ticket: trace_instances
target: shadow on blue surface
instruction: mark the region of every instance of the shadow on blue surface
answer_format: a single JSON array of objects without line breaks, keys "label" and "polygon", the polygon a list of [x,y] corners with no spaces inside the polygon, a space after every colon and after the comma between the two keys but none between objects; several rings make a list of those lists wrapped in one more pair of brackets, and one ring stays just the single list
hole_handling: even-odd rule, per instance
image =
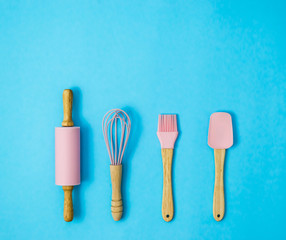
[{"label": "shadow on blue surface", "polygon": [[[80,142],[81,154],[81,183],[88,182],[93,182],[94,163],[93,154],[94,144],[93,137],[93,133],[92,129],[90,125],[85,119],[82,113],[83,108],[82,107],[82,94],[80,88],[76,87],[72,88],[73,94],[73,119],[75,126],[80,126],[81,130]],[[84,199],[83,186],[76,186],[74,189],[74,217],[78,220],[83,220],[85,216],[86,209],[85,208]]]},{"label": "shadow on blue surface", "polygon": [[180,131],[181,127],[179,114],[175,114],[177,115],[177,123],[178,135],[177,139],[175,143],[173,155],[172,170],[172,187],[173,195],[174,211],[173,220],[171,221],[174,221],[176,217],[176,182],[174,182],[174,178],[175,180],[176,178],[175,162],[177,158],[177,146],[178,146],[181,139],[182,132]]},{"label": "shadow on blue surface", "polygon": [[123,209],[123,214],[122,219],[124,219],[128,217],[129,213],[129,205],[132,201],[129,200],[129,195],[128,193],[130,188],[129,188],[131,177],[131,161],[132,163],[136,160],[133,157],[135,152],[143,130],[142,121],[140,116],[138,112],[132,107],[126,107],[121,110],[123,110],[129,115],[131,122],[131,129],[130,134],[125,153],[124,154],[122,163],[123,167],[122,182],[122,189]]}]

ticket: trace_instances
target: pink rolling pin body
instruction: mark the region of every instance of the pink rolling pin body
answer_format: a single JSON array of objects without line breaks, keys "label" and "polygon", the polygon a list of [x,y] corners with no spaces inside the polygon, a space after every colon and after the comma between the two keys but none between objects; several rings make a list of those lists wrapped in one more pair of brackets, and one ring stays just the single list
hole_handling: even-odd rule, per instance
[{"label": "pink rolling pin body", "polygon": [[56,185],[65,186],[74,186],[80,184],[80,127],[56,127],[55,130],[55,181]]}]

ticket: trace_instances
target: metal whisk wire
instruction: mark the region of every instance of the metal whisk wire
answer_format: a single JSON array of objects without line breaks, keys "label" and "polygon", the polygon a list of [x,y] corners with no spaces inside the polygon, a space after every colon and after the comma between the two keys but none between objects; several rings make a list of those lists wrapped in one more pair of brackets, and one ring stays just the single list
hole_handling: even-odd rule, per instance
[{"label": "metal whisk wire", "polygon": [[[113,109],[106,113],[103,119],[102,124],[103,133],[108,152],[110,159],[112,165],[120,165],[122,162],[123,157],[129,137],[131,126],[131,122],[129,116],[123,110],[119,109]],[[121,131],[120,144],[118,148],[118,121],[120,122]]]}]

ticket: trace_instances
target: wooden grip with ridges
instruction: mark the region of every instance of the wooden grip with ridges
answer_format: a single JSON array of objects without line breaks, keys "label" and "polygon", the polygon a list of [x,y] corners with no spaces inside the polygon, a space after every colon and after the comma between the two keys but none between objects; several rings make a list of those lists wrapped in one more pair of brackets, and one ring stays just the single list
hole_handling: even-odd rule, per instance
[{"label": "wooden grip with ridges", "polygon": [[115,221],[119,221],[121,219],[123,211],[123,207],[121,191],[121,187],[122,171],[122,165],[110,165],[110,171],[112,187],[112,193],[111,210],[112,216]]},{"label": "wooden grip with ridges", "polygon": [[69,222],[73,220],[73,209],[72,194],[73,186],[63,186],[64,194],[64,220],[67,222]]},{"label": "wooden grip with ridges", "polygon": [[223,219],[225,211],[224,189],[224,167],[225,153],[225,149],[214,149],[215,165],[215,183],[214,187],[213,206],[213,215],[216,221],[220,221]]},{"label": "wooden grip with ridges", "polygon": [[174,209],[173,203],[172,184],[172,167],[173,149],[161,149],[163,164],[163,188],[162,209],[162,215],[163,219],[167,222],[171,221],[173,219]]},{"label": "wooden grip with ridges", "polygon": [[72,118],[72,108],[73,98],[73,94],[72,90],[68,89],[65,89],[63,93],[63,102],[64,118],[62,124],[63,127],[70,127],[74,126],[74,124]]}]

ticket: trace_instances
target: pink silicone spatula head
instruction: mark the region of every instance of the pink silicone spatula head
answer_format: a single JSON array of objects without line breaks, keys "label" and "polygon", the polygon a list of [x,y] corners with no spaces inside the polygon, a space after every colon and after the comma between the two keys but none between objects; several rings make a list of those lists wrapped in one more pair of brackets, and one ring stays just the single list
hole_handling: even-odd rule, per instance
[{"label": "pink silicone spatula head", "polygon": [[227,113],[223,112],[216,112],[211,115],[209,125],[208,140],[208,144],[211,148],[216,149],[226,149],[230,148],[233,144],[233,132],[231,115]]}]

